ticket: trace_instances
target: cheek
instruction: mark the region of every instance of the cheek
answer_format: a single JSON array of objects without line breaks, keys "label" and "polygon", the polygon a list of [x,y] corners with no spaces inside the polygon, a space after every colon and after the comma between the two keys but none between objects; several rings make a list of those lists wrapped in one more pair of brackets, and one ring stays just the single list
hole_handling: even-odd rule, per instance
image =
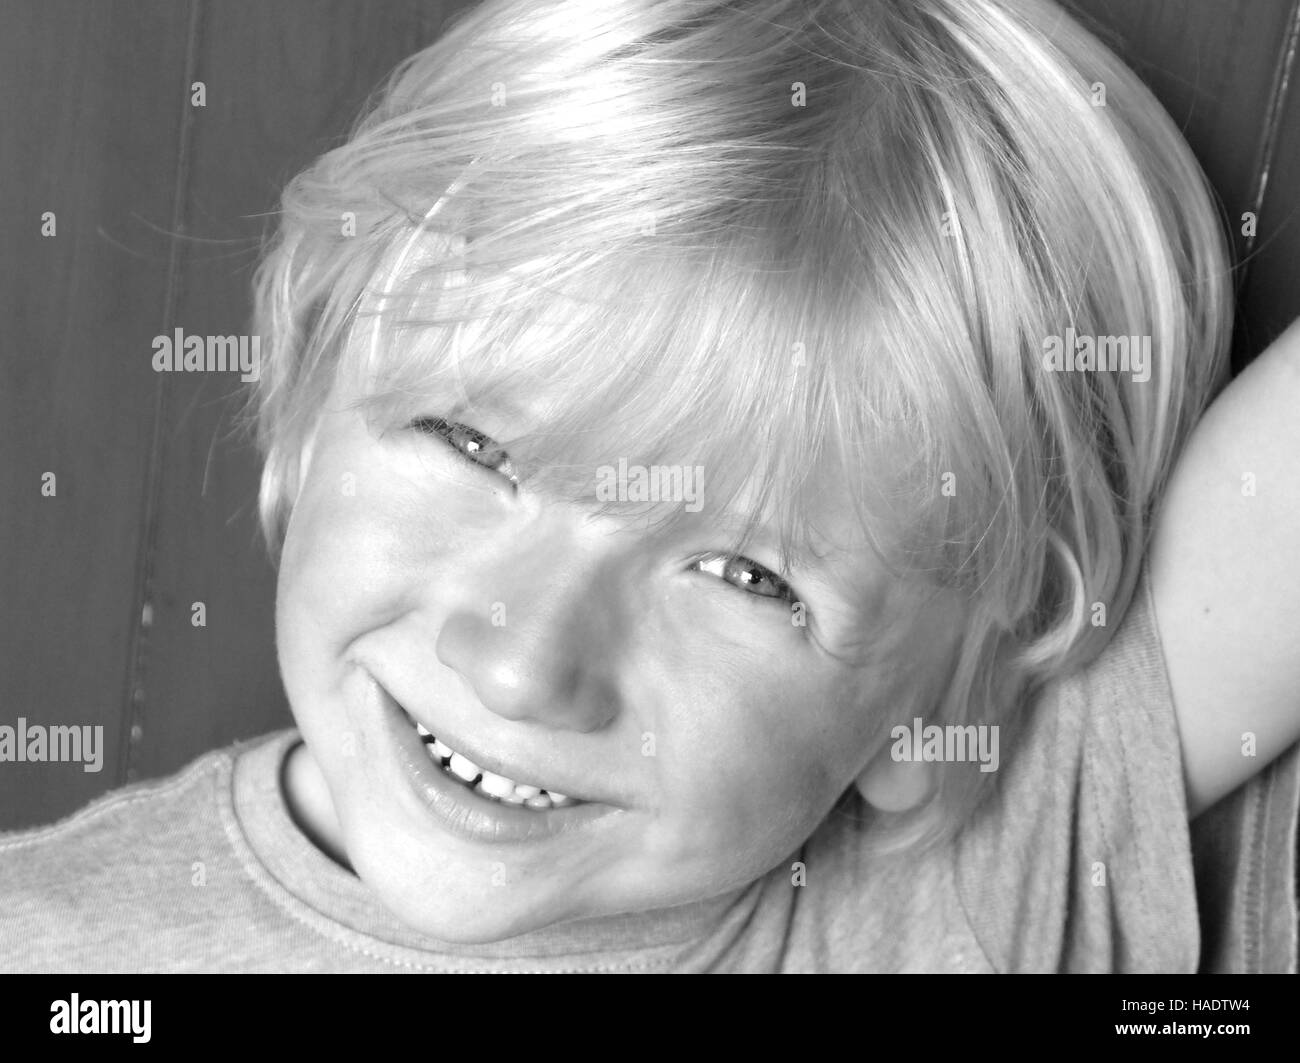
[{"label": "cheek", "polygon": [[[324,634],[335,650],[338,642],[389,620],[400,608],[411,565],[402,544],[409,539],[399,533],[400,523],[373,492],[360,492],[361,475],[319,466],[308,479],[290,518],[281,557],[277,596],[277,625],[284,635]],[[343,475],[357,475],[356,485]]]},{"label": "cheek", "polygon": [[759,737],[733,742],[725,756],[711,757],[694,771],[670,822],[659,825],[672,831],[663,844],[648,847],[661,866],[671,868],[672,875],[698,882],[707,893],[742,885],[764,874],[795,852],[817,828],[843,791],[826,772],[818,747],[770,742]]},{"label": "cheek", "polygon": [[862,731],[854,714],[844,711],[826,678],[805,676],[791,682],[753,668],[742,672],[715,670],[709,683],[681,692],[682,702],[696,707],[677,726],[682,759],[667,772],[677,783],[676,820],[683,831],[699,838],[700,844],[745,852],[741,859],[777,860],[804,841],[852,782],[861,755]]}]

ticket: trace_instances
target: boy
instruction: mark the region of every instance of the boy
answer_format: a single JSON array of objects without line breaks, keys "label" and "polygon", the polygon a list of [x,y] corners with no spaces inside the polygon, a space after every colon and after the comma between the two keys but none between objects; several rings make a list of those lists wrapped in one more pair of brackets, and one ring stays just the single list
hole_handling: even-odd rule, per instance
[{"label": "boy", "polygon": [[[718,4],[717,2],[487,3],[404,66],[351,139],[292,182],[258,286],[264,520],[280,556],[276,641],[297,730],[205,757],[171,780],[121,790],[61,824],[0,842],[7,966],[22,969],[381,970],[1195,970],[1200,936],[1187,820],[1256,774],[1296,740],[1300,578],[1289,571],[1300,504],[1287,483],[1300,340],[1285,338],[1227,391],[1183,448],[1221,373],[1230,318],[1225,249],[1201,175],[1173,125],[1132,75],[1056,7],[1034,0]],[[1273,770],[1273,878],[1291,886],[1275,925],[1294,935],[1295,750]]]}]

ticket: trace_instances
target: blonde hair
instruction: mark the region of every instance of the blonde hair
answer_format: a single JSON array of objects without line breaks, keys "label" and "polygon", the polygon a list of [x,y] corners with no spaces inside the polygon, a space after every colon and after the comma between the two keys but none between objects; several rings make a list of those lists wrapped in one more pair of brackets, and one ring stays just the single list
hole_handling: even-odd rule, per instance
[{"label": "blonde hair", "polygon": [[[423,412],[421,396],[458,392],[477,402],[545,380],[562,394],[540,430],[502,441],[534,487],[591,502],[590,472],[612,456],[706,467],[710,511],[726,511],[746,485],[759,484],[737,551],[760,519],[779,527],[782,567],[814,541],[807,514],[832,469],[882,557],[925,584],[957,590],[971,606],[933,722],[1013,724],[1040,685],[1083,664],[1101,649],[1133,594],[1153,508],[1179,445],[1223,372],[1231,312],[1226,245],[1204,177],[1175,126],[1141,82],[1089,33],[1048,0],[831,0],[719,3],[706,0],[489,0],[400,66],[347,142],[323,156],[285,189],[279,229],[256,278],[256,322],[265,357],[254,405],[266,464],[260,501],[268,540],[277,543],[298,484],[298,458],[338,372],[362,373],[370,416],[389,425]],[[1045,369],[1044,341],[1075,335],[1151,337],[1151,375]],[[947,836],[990,776],[952,769],[926,807],[889,825],[898,844]],[[1098,601],[1113,622],[1093,626]]]}]

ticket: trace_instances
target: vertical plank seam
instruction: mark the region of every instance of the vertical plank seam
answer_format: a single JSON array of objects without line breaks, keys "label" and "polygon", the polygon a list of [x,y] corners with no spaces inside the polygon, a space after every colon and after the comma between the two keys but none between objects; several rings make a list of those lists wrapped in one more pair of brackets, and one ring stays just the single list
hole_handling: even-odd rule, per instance
[{"label": "vertical plank seam", "polygon": [[1280,138],[1282,118],[1284,114],[1300,38],[1300,0],[1292,0],[1291,12],[1275,72],[1265,116],[1256,168],[1256,179],[1250,206],[1256,220],[1255,234],[1248,236],[1241,266],[1242,274],[1239,287],[1239,305],[1244,304],[1246,288],[1249,282],[1251,261],[1254,252],[1271,170]]},{"label": "vertical plank seam", "polygon": [[[120,747],[126,751],[118,763],[118,786],[129,780],[136,746],[131,737],[137,724],[143,726],[144,694],[149,636],[142,619],[145,606],[152,603],[154,563],[156,559],[162,475],[163,444],[167,410],[167,374],[158,374],[154,397],[152,426],[141,517],[142,526],[132,606],[132,636],[127,671],[127,701]],[[181,282],[180,253],[187,205],[194,110],[191,101],[191,88],[196,78],[202,23],[202,0],[191,0],[186,36],[186,48],[177,149],[173,172],[173,197],[169,230],[170,237],[163,307],[163,333],[168,335],[174,326],[173,317],[179,304]]]}]

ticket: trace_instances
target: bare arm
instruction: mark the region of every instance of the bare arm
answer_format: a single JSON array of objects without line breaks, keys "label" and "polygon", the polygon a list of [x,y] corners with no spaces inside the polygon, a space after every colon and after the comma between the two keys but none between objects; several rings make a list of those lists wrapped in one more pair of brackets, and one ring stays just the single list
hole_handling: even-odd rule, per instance
[{"label": "bare arm", "polygon": [[1193,817],[1259,771],[1300,736],[1300,325],[1297,321],[1220,395],[1195,429],[1178,463],[1157,519],[1150,557],[1152,588],[1182,742],[1184,772],[1190,812]]}]

